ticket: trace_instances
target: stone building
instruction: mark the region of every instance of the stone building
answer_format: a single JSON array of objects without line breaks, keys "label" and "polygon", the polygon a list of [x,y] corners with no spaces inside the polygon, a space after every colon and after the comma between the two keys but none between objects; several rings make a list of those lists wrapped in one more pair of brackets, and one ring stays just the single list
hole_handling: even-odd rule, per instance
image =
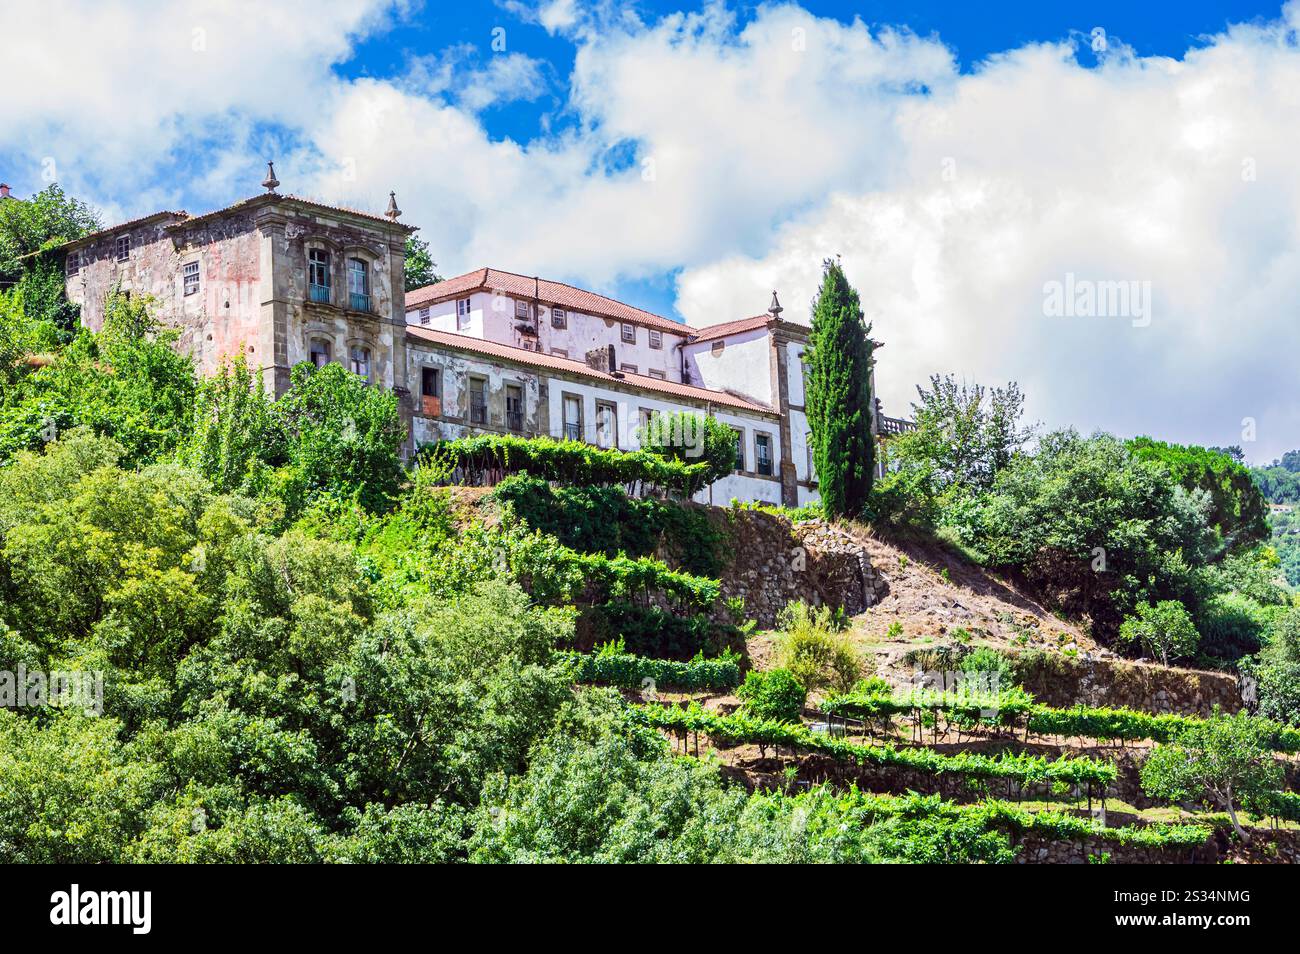
[{"label": "stone building", "polygon": [[804,403],[803,358],[810,329],[784,319],[776,293],[766,313],[698,329],[568,284],[487,268],[404,293],[404,241],[415,229],[400,223],[394,195],[382,216],[277,193],[279,184],[269,166],[265,193],[199,216],[167,210],[96,232],[62,247],[67,293],[93,331],[103,326],[105,296],[114,288],[152,298],[154,315],[180,330],[180,344],[206,376],[241,353],[261,373],[268,392],[278,396],[288,390],[290,369],[299,362],[340,362],[375,386],[396,391],[411,435],[407,451],[432,441],[482,431],[572,438],[619,449],[639,448],[639,430],[655,412],[687,411],[715,417],[736,431],[738,469],[699,495],[705,502],[758,501],[795,506],[817,499]]},{"label": "stone building", "polygon": [[129,295],[151,297],[156,317],[181,331],[179,346],[191,355],[203,375],[213,374],[225,360],[243,354],[262,374],[268,391],[278,396],[288,389],[290,368],[301,361],[339,361],[375,385],[404,390],[404,241],[415,229],[398,223],[395,202],[387,218],[277,193],[273,169],[264,183],[266,193],[202,215],[167,210],[102,230],[62,246],[67,297],[81,308],[82,322],[97,332],[103,325],[105,296],[116,286]]}]

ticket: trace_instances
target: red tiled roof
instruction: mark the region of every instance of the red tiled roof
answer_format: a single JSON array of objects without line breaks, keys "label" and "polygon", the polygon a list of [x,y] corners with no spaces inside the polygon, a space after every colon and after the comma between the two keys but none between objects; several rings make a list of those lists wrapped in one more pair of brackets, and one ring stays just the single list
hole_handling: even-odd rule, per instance
[{"label": "red tiled roof", "polygon": [[666,381],[635,373],[622,373],[620,377],[593,368],[581,361],[544,354],[469,336],[418,326],[407,325],[407,335],[436,345],[458,349],[531,366],[584,376],[609,384],[629,385],[641,390],[767,414],[775,414],[771,407],[724,392],[690,385]]},{"label": "red tiled roof", "polygon": [[385,216],[344,207],[326,204],[315,200],[290,194],[266,193],[240,200],[225,207],[195,216],[191,216],[175,225],[183,226],[256,204],[272,204],[276,201],[284,201],[301,204],[332,212],[354,215],[387,225],[394,224],[408,232],[416,231],[417,227],[392,222]]},{"label": "red tiled roof", "polygon": [[[180,228],[254,204],[271,204],[277,200],[293,202],[333,212],[355,215],[388,225],[391,221],[384,216],[342,207],[329,205],[297,196],[267,193],[241,200],[225,207],[195,216],[183,210],[157,212],[105,228],[64,244],[60,248],[67,249],[142,225],[157,219],[171,218],[176,220],[168,224],[168,228]],[[399,224],[399,227],[409,232],[417,231],[416,227]]]},{"label": "red tiled roof", "polygon": [[770,322],[774,320],[770,313],[757,316],[726,322],[701,329],[692,337],[691,342],[706,341],[764,327]]},{"label": "red tiled roof", "polygon": [[134,228],[155,220],[166,218],[187,219],[189,214],[183,210],[161,211],[157,212],[95,231],[77,239],[64,243],[59,248],[65,249],[95,241],[107,235],[118,233]]},{"label": "red tiled roof", "polygon": [[518,298],[537,298],[543,302],[585,313],[653,328],[684,336],[694,333],[694,329],[682,323],[570,285],[486,267],[409,292],[405,299],[405,308],[409,310],[477,290],[496,290]]},{"label": "red tiled roof", "polygon": [[792,332],[807,334],[812,330],[808,327],[779,319],[766,312],[765,314],[723,323],[699,329],[689,343],[707,341],[761,328],[780,326]]}]

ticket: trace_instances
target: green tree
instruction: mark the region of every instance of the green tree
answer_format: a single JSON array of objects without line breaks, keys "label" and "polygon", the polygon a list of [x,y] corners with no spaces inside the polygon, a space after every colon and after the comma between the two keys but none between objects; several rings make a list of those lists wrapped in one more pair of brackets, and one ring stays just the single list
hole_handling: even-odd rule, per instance
[{"label": "green tree", "polygon": [[97,335],[83,328],[70,344],[33,369],[15,371],[17,384],[0,392],[0,461],[23,448],[36,448],[79,425],[112,437],[127,450],[126,463],[132,465],[160,459],[177,450],[190,426],[196,382],[192,361],[174,349],[177,331],[158,327],[150,315],[146,300],[132,299],[114,289],[106,298],[104,331]]},{"label": "green tree", "polygon": [[436,272],[436,264],[432,259],[429,247],[429,243],[414,236],[408,236],[405,243],[405,260],[404,269],[405,291],[409,292],[443,280]]},{"label": "green tree", "polygon": [[273,406],[286,431],[288,457],[298,478],[309,493],[324,492],[347,496],[355,494],[358,502],[372,512],[389,508],[403,475],[399,451],[405,436],[395,394],[373,387],[335,362],[318,369],[306,361],[291,370],[291,389]]},{"label": "green tree", "polygon": [[1158,461],[1168,469],[1173,478],[1188,490],[1200,489],[1209,493],[1211,501],[1210,523],[1218,529],[1230,549],[1250,546],[1268,538],[1267,504],[1250,471],[1228,454],[1200,447],[1171,444],[1140,436],[1127,444],[1137,459]]},{"label": "green tree", "polygon": [[806,402],[819,492],[824,509],[831,516],[860,517],[868,503],[874,471],[874,444],[871,432],[872,407],[871,378],[873,343],[856,292],[849,284],[838,262],[826,261],[821,288],[813,305],[812,330],[805,358],[807,371],[805,382]]},{"label": "green tree", "polygon": [[1021,426],[1024,398],[1017,384],[1013,381],[1004,388],[986,388],[977,384],[959,383],[952,375],[942,376],[936,374],[931,377],[929,390],[917,385],[919,403],[912,406],[917,428],[894,439],[890,457],[910,465],[920,462],[929,465],[938,489],[958,485],[983,490],[990,488],[997,475],[1032,435],[1034,428]]},{"label": "green tree", "polygon": [[17,281],[21,275],[24,265],[20,258],[79,238],[101,228],[101,220],[89,205],[66,195],[56,182],[26,200],[8,200],[0,203],[0,286]]},{"label": "green tree", "polygon": [[688,464],[705,463],[709,465],[705,478],[706,485],[731,473],[737,468],[737,439],[735,430],[713,417],[685,412],[664,413],[656,411],[647,423],[638,429],[637,435],[641,448],[671,460],[678,460]]},{"label": "green tree", "polygon": [[787,669],[773,669],[765,671],[752,670],[748,673],[744,682],[737,690],[736,696],[742,700],[747,711],[760,718],[777,720],[785,722],[798,722],[807,696],[807,689]]},{"label": "green tree", "polygon": [[228,492],[248,483],[259,465],[281,466],[288,460],[284,427],[259,379],[241,354],[233,363],[224,364],[216,375],[199,384],[192,427],[180,458],[207,476],[218,492]]},{"label": "green tree", "polygon": [[1151,797],[1176,802],[1209,798],[1228,813],[1235,831],[1244,840],[1250,839],[1238,820],[1237,807],[1244,801],[1249,801],[1282,787],[1283,773],[1273,756],[1268,740],[1274,729],[1266,722],[1243,713],[1229,717],[1217,712],[1212,718],[1193,724],[1177,737],[1175,743],[1157,747],[1142,766],[1141,780],[1144,791]]},{"label": "green tree", "polygon": [[1144,651],[1160,659],[1164,665],[1168,665],[1171,659],[1185,658],[1194,654],[1199,644],[1200,636],[1190,615],[1182,603],[1174,600],[1163,600],[1154,605],[1143,603],[1136,608],[1136,615],[1126,618],[1120,628],[1120,641],[1130,645],[1140,645]]}]

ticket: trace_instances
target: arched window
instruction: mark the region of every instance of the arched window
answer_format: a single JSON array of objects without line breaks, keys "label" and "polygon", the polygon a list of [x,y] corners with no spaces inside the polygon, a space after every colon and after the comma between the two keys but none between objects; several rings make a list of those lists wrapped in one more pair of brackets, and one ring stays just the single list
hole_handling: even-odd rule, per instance
[{"label": "arched window", "polygon": [[313,365],[318,368],[322,367],[330,362],[332,355],[331,343],[327,339],[319,338],[313,338],[310,342],[310,359]]},{"label": "arched window", "polygon": [[309,286],[310,300],[315,302],[330,303],[331,296],[330,253],[324,249],[314,248],[309,251]]},{"label": "arched window", "polygon": [[348,279],[349,307],[356,311],[370,311],[370,286],[369,271],[367,262],[360,258],[353,257],[348,260]]},{"label": "arched window", "polygon": [[370,348],[354,344],[349,350],[349,369],[355,374],[369,381],[371,354]]}]

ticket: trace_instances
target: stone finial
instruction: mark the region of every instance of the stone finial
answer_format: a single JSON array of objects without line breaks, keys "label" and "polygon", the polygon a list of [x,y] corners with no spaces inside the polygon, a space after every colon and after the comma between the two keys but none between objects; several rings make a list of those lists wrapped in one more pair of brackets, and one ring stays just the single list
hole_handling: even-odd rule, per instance
[{"label": "stone finial", "polygon": [[403,214],[396,204],[394,191],[390,191],[390,200],[384,215],[394,222]]},{"label": "stone finial", "polygon": [[273,193],[280,184],[279,180],[275,177],[273,162],[268,161],[268,171],[265,179],[263,180],[262,185],[267,191]]},{"label": "stone finial", "polygon": [[783,309],[779,302],[777,292],[775,289],[772,294],[772,301],[768,311],[775,318],[779,318],[780,314],[782,313]]}]

